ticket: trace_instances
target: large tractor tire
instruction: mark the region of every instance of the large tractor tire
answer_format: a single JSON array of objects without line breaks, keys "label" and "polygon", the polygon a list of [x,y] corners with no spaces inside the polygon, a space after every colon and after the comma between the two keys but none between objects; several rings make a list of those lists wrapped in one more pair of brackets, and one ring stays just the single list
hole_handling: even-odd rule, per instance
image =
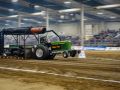
[{"label": "large tractor tire", "polygon": [[48,59],[49,53],[49,52],[48,48],[42,45],[38,46],[40,47],[35,48],[35,53],[34,51],[35,55],[35,58],[38,59],[43,60]]},{"label": "large tractor tire", "polygon": [[48,59],[52,59],[51,60],[55,58],[56,54],[51,54],[53,55],[50,55],[49,54]]},{"label": "large tractor tire", "polygon": [[63,52],[63,57],[66,58],[70,57],[69,56],[69,53],[66,51]]},{"label": "large tractor tire", "polygon": [[69,52],[71,57],[75,57],[77,53],[77,51],[75,50],[73,50]]}]

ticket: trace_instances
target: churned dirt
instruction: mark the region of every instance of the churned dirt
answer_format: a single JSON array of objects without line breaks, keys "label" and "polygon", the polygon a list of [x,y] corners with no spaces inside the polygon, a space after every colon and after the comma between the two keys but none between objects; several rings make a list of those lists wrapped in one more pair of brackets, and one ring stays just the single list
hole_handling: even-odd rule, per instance
[{"label": "churned dirt", "polygon": [[[88,58],[85,59],[71,58],[66,59],[59,56],[56,57],[55,60],[26,60],[6,59],[0,59],[0,67],[11,68],[13,68],[25,70],[33,70],[43,72],[45,73],[35,73],[31,72],[17,71],[5,69],[0,68],[0,90],[120,90],[120,52],[107,52],[99,51],[101,52],[95,51],[87,51],[86,54]],[[88,79],[91,78],[93,79]],[[110,81],[105,81],[108,80]]]},{"label": "churned dirt", "polygon": [[10,79],[0,78],[0,90],[58,90],[56,89],[60,90],[64,90],[64,88],[59,86],[47,84],[39,82],[40,83],[28,83],[13,79]]}]

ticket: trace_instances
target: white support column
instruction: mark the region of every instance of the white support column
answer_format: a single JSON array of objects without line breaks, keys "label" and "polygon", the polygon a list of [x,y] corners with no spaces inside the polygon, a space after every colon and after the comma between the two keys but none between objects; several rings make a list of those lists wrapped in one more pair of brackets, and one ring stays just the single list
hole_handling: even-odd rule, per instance
[{"label": "white support column", "polygon": [[[18,14],[18,28],[21,27],[22,18],[20,14]],[[20,40],[21,38],[18,34],[17,37],[17,41],[18,39],[17,44],[19,45],[21,43]]]},{"label": "white support column", "polygon": [[85,37],[85,33],[84,29],[85,31],[84,26],[84,6],[82,4],[81,11],[81,44],[82,48],[80,53],[78,54],[78,58],[86,58],[86,57],[84,50],[84,45]]},{"label": "white support column", "polygon": [[22,18],[19,14],[18,16],[18,27],[21,27],[21,22]]},{"label": "white support column", "polygon": [[49,12],[47,8],[46,13],[46,29],[49,30]]},{"label": "white support column", "polygon": [[84,24],[84,8],[82,4],[81,11],[81,46],[85,47],[84,46],[84,41],[85,37]]}]

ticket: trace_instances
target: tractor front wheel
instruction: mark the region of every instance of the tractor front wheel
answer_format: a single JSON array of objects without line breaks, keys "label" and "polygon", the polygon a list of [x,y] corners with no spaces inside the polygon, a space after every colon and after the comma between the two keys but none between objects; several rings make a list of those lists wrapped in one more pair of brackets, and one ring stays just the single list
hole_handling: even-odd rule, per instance
[{"label": "tractor front wheel", "polygon": [[69,54],[67,51],[64,51],[63,53],[63,57],[66,58],[68,58]]}]

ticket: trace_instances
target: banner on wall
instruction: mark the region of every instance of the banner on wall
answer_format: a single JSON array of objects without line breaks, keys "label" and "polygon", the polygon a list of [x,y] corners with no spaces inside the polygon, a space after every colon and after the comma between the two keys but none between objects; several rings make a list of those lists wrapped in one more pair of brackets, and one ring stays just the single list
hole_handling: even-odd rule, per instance
[{"label": "banner on wall", "polygon": [[106,47],[106,51],[120,51],[120,47]]},{"label": "banner on wall", "polygon": [[104,50],[109,51],[120,51],[120,47],[107,47],[103,46],[93,47],[88,47],[76,46],[72,46],[72,48],[70,49],[75,50],[97,50],[106,51]]},{"label": "banner on wall", "polygon": [[84,47],[84,50],[105,50],[106,47]]}]

